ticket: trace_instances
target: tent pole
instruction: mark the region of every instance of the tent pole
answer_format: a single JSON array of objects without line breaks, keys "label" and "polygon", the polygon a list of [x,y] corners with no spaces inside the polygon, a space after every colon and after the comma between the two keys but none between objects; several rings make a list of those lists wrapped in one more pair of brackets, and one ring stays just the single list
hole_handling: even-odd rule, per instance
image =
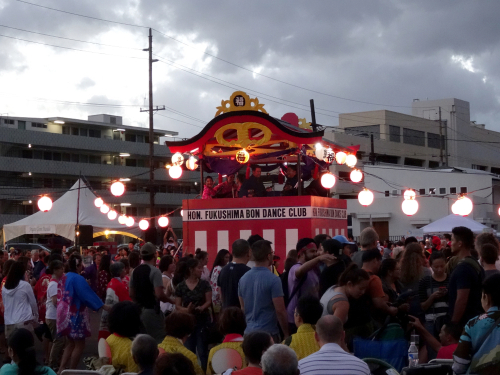
[{"label": "tent pole", "polygon": [[80,200],[81,180],[81,170],[79,174],[78,189],[77,208],[77,214],[75,232],[75,246],[78,251],[79,254],[81,254],[79,246],[79,212]]},{"label": "tent pole", "polygon": [[297,155],[297,168],[298,186],[298,196],[301,196],[302,194],[302,180],[301,161],[301,146],[303,146],[299,144],[298,147],[299,147],[299,151]]}]

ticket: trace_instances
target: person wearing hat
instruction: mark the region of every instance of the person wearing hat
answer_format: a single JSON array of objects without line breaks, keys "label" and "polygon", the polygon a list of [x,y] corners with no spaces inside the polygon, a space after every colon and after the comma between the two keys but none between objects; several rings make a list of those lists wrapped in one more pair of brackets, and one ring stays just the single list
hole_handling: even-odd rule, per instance
[{"label": "person wearing hat", "polygon": [[165,336],[164,317],[160,308],[160,302],[169,302],[168,298],[164,291],[161,271],[155,267],[156,263],[155,255],[156,253],[156,246],[149,242],[142,246],[140,253],[143,263],[134,269],[130,279],[130,296],[134,302],[138,304],[142,309],[141,318],[147,334],[151,335],[158,343],[162,342]]},{"label": "person wearing hat", "polygon": [[[319,296],[323,295],[326,290],[332,286],[337,284],[340,275],[352,261],[348,255],[345,255],[345,251],[350,253],[350,248],[346,246],[336,239],[330,239],[323,242],[322,245],[325,253],[330,254],[336,258],[332,261],[325,261],[326,268],[321,272],[319,280]],[[342,236],[347,241],[344,236]]]},{"label": "person wearing hat", "polygon": [[319,274],[320,276],[319,266],[320,262],[330,263],[336,259],[333,255],[327,253],[318,256],[316,244],[312,238],[302,238],[297,243],[296,249],[298,254],[298,263],[291,267],[288,276],[288,280],[289,302],[287,308],[288,321],[290,334],[296,333],[297,328],[295,324],[294,313],[299,297],[310,294],[319,298]]}]

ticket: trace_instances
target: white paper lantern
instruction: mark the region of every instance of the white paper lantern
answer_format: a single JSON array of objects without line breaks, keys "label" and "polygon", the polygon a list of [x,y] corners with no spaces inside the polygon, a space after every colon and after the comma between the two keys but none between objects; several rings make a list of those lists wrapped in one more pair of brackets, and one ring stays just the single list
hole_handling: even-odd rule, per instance
[{"label": "white paper lantern", "polygon": [[357,183],[361,181],[363,177],[363,175],[361,171],[357,169],[354,169],[350,174],[350,178],[352,182]]},{"label": "white paper lantern", "polygon": [[94,200],[94,205],[98,208],[100,208],[104,203],[102,199],[102,198],[99,197]]},{"label": "white paper lantern", "polygon": [[139,228],[144,231],[148,229],[150,224],[148,220],[143,219],[141,220],[140,220],[139,224]]},{"label": "white paper lantern", "polygon": [[323,149],[323,160],[329,163],[333,163],[333,162],[335,159],[335,154],[333,150],[330,147],[326,149]]},{"label": "white paper lantern", "polygon": [[119,224],[124,225],[125,225],[127,220],[127,216],[125,215],[120,215],[118,218],[118,220]]},{"label": "white paper lantern", "polygon": [[180,213],[182,219],[183,217],[183,211],[181,208]]},{"label": "white paper lantern", "polygon": [[402,204],[402,210],[407,216],[411,216],[415,214],[418,210],[419,206],[417,201],[413,199],[407,199],[409,200],[404,200]]},{"label": "white paper lantern", "polygon": [[347,166],[352,168],[355,167],[356,163],[357,163],[357,159],[355,155],[350,154],[346,156],[345,163]]},{"label": "white paper lantern", "polygon": [[110,210],[107,215],[109,220],[114,220],[116,219],[118,215],[116,211],[112,210]]},{"label": "white paper lantern", "polygon": [[101,213],[106,214],[110,211],[110,207],[106,204],[103,204],[100,208]]},{"label": "white paper lantern", "polygon": [[110,190],[113,195],[117,197],[123,195],[125,191],[125,186],[122,182],[118,181],[116,181],[111,185]]},{"label": "white paper lantern", "polygon": [[164,216],[161,216],[158,220],[158,225],[163,228],[168,226],[169,222],[169,221],[168,217]]},{"label": "white paper lantern", "polygon": [[126,224],[127,227],[132,227],[135,223],[135,221],[133,217],[128,217],[125,224]]},{"label": "white paper lantern", "polygon": [[182,174],[182,168],[179,166],[175,165],[170,168],[169,169],[169,173],[170,177],[174,179],[178,179]]},{"label": "white paper lantern", "polygon": [[409,189],[405,191],[403,195],[404,196],[404,200],[412,200],[416,198],[416,194],[414,190],[413,189]]},{"label": "white paper lantern", "polygon": [[374,194],[369,190],[365,188],[365,189],[361,191],[358,195],[358,200],[361,205],[365,206],[369,206],[373,202],[374,198]]},{"label": "white paper lantern", "polygon": [[[317,145],[316,143],[315,154],[316,158],[321,161],[324,160],[325,154],[325,149],[318,143]],[[318,147],[319,144],[319,149]]]},{"label": "white paper lantern", "polygon": [[44,212],[48,212],[52,207],[52,201],[49,197],[45,196],[44,196],[40,198],[37,203],[40,210],[40,211]]},{"label": "white paper lantern", "polygon": [[177,152],[172,156],[171,160],[173,165],[176,166],[180,166],[182,165],[184,161],[184,157],[181,153]]},{"label": "white paper lantern", "polygon": [[471,213],[473,208],[473,203],[468,197],[462,196],[458,198],[458,199],[452,206],[452,212],[457,215],[463,216],[467,216]]},{"label": "white paper lantern", "polygon": [[339,151],[338,153],[337,151],[335,158],[337,163],[341,165],[345,163],[346,162],[347,154],[345,152],[341,151]]},{"label": "white paper lantern", "polygon": [[329,189],[330,189],[335,185],[336,179],[334,175],[330,173],[325,173],[321,178],[321,183],[324,188]]},{"label": "white paper lantern", "polygon": [[197,160],[194,156],[190,156],[190,157],[186,162],[186,167],[190,170],[196,170],[196,169],[198,166]]}]

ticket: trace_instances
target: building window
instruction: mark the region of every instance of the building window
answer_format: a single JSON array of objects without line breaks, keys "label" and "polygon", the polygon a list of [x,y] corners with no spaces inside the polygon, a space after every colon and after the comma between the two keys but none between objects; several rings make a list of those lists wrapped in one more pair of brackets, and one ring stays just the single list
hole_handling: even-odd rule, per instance
[{"label": "building window", "polygon": [[457,188],[455,187],[450,187],[450,194],[456,194],[457,192]]},{"label": "building window", "polygon": [[431,148],[441,149],[440,135],[438,134],[431,133],[427,133],[427,139],[428,147]]},{"label": "building window", "polygon": [[118,140],[122,139],[120,137],[120,132],[113,132],[113,140]]},{"label": "building window", "polygon": [[62,156],[62,161],[66,162],[70,162],[71,160],[71,155],[68,153],[63,153]]},{"label": "building window", "polygon": [[401,128],[398,126],[389,125],[389,133],[390,139],[388,139],[392,142],[396,142],[400,143],[401,141]]},{"label": "building window", "polygon": [[405,158],[404,163],[404,165],[420,167],[423,167],[424,161],[424,160],[409,158]]},{"label": "building window", "polygon": [[80,136],[84,136],[87,137],[88,135],[88,129],[84,128],[80,128],[80,132],[79,134]]},{"label": "building window", "polygon": [[96,164],[100,164],[101,162],[101,158],[100,156],[90,155],[89,158],[89,163]]},{"label": "building window", "polygon": [[30,150],[23,150],[22,153],[22,158],[26,158],[31,159],[33,158],[32,151]]},{"label": "building window", "polygon": [[390,196],[390,192],[389,191],[385,191],[384,194],[385,197],[389,197]]},{"label": "building window", "polygon": [[467,193],[467,187],[460,187],[460,193],[462,194]]},{"label": "building window", "polygon": [[403,128],[403,143],[413,145],[421,146],[425,146],[425,132],[411,129]]},{"label": "building window", "polygon": [[45,128],[46,130],[47,126],[47,125],[42,123],[34,122],[32,122],[31,125],[31,127],[41,128]]},{"label": "building window", "polygon": [[52,160],[52,153],[50,152],[46,152],[48,151],[44,152],[44,160]]},{"label": "building window", "polygon": [[376,161],[382,163],[394,164],[398,164],[399,157],[391,155],[376,155]]},{"label": "building window", "polygon": [[135,159],[131,159],[127,158],[125,161],[125,165],[129,167],[136,167],[137,165],[137,160]]},{"label": "building window", "polygon": [[79,129],[77,128],[73,128],[75,127],[71,128],[71,135],[78,136],[79,134]]},{"label": "building window", "polygon": [[9,119],[4,119],[3,122],[4,124],[9,125],[15,125],[15,120]]},{"label": "building window", "polygon": [[491,167],[491,173],[495,174],[500,175],[500,168],[496,167]]},{"label": "building window", "polygon": [[33,153],[33,158],[36,159],[43,159],[44,157],[44,152],[40,150],[34,150]]},{"label": "building window", "polygon": [[136,135],[134,134],[127,134],[126,132],[125,137],[125,141],[132,142],[136,142]]},{"label": "building window", "polygon": [[419,190],[419,195],[423,196],[424,195],[426,194],[426,190],[425,188],[423,189],[419,189],[418,192]]},{"label": "building window", "polygon": [[485,166],[472,164],[472,169],[484,171],[488,170],[487,169],[487,167]]},{"label": "building window", "polygon": [[439,194],[442,195],[446,195],[446,188],[439,188]]},{"label": "building window", "polygon": [[144,143],[144,136],[142,135],[137,135],[137,139],[136,137],[137,142],[142,143]]},{"label": "building window", "polygon": [[25,130],[26,128],[26,121],[22,121],[18,120],[18,129],[21,130]]},{"label": "building window", "polygon": [[61,161],[62,157],[60,152],[54,152],[52,156],[53,156],[53,160],[56,161]]},{"label": "building window", "polygon": [[67,126],[63,126],[62,129],[62,134],[69,135],[70,133],[70,128]]},{"label": "building window", "polygon": [[429,161],[429,168],[438,168],[439,166],[439,162],[435,161]]},{"label": "building window", "polygon": [[79,162],[82,163],[87,163],[89,162],[89,158],[88,155],[82,154],[81,153]]},{"label": "building window", "polygon": [[146,160],[141,159],[137,160],[137,167],[145,167],[145,161]]},{"label": "building window", "polygon": [[429,188],[429,195],[436,195],[437,191],[437,188]]},{"label": "building window", "polygon": [[46,188],[51,188],[53,187],[52,180],[53,179],[48,178],[44,178],[43,181],[43,187]]},{"label": "building window", "polygon": [[370,125],[366,126],[350,127],[344,128],[345,133],[348,134],[361,137],[365,137],[369,138],[372,134],[375,140],[376,139],[380,139],[380,125]]},{"label": "building window", "polygon": [[101,132],[100,130],[90,129],[89,129],[88,133],[89,137],[97,138],[101,138]]},{"label": "building window", "polygon": [[79,162],[79,156],[81,155],[77,154],[71,154],[71,161],[77,163]]}]

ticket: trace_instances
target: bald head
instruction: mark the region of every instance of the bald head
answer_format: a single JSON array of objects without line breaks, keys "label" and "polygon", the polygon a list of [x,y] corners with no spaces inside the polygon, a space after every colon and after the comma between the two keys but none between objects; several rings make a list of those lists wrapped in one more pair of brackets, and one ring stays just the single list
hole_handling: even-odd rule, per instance
[{"label": "bald head", "polygon": [[339,318],[332,315],[326,315],[321,317],[316,324],[316,332],[317,338],[321,345],[329,343],[340,343],[340,342],[344,335],[343,324]]}]

